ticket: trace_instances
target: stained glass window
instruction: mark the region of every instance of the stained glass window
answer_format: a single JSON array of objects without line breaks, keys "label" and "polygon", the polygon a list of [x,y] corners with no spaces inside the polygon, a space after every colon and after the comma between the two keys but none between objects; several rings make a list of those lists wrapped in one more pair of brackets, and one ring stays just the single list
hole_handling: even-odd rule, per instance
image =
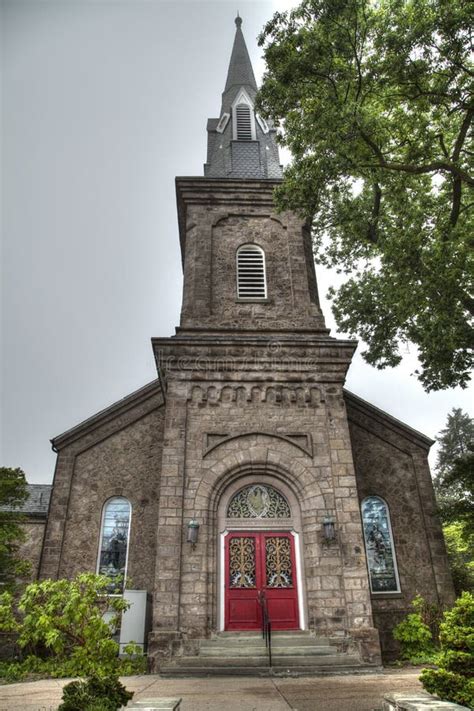
[{"label": "stained glass window", "polygon": [[228,507],[227,514],[227,518],[290,518],[291,514],[287,500],[275,488],[265,485],[257,484],[248,486],[241,490],[233,496]]},{"label": "stained glass window", "polygon": [[107,502],[104,508],[103,514],[101,538],[99,557],[98,572],[111,578],[117,580],[117,587],[122,591],[125,581],[131,509],[129,501],[121,497],[114,497]]},{"label": "stained glass window", "polygon": [[372,593],[389,592],[399,592],[400,590],[388,506],[380,497],[372,496],[365,499],[362,503],[362,516],[365,542],[371,586]]}]

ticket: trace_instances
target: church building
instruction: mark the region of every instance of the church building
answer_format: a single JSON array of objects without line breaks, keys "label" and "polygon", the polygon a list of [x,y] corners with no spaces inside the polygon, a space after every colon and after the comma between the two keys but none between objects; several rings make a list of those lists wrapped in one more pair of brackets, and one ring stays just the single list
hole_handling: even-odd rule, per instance
[{"label": "church building", "polygon": [[309,225],[294,213],[276,211],[272,191],[282,178],[274,128],[254,111],[257,87],[238,16],[234,41],[219,117],[207,120],[208,148],[203,177],[176,177],[177,210],[184,279],[181,319],[174,336],[152,338],[158,373],[157,379],[52,440],[57,462],[42,544],[36,543],[38,578],[71,577],[82,571],[98,571],[125,581],[125,587],[146,591],[152,609],[147,644],[152,670],[164,672],[240,668],[269,664],[260,644],[262,625],[271,622],[273,667],[301,673],[342,665],[348,669],[375,668],[395,651],[391,629],[408,611],[410,602],[418,592],[434,603],[449,604],[454,596],[427,458],[432,440],[344,389],[344,382],[357,343],[330,336],[320,307]]}]

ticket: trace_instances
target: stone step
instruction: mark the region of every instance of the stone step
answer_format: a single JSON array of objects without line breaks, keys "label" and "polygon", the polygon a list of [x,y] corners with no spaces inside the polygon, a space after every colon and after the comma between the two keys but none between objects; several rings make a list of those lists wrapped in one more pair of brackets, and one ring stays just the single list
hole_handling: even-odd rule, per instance
[{"label": "stone step", "polygon": [[[264,646],[265,642],[262,635],[233,638],[231,637],[221,637],[220,635],[210,639],[202,640],[200,644],[201,648],[211,647],[228,648],[233,648],[246,647],[248,648]],[[309,646],[307,647],[322,646],[324,647],[331,646],[334,641],[327,638],[318,638],[309,636],[295,635],[281,636],[276,634],[272,634],[272,647],[276,647]]]},{"label": "stone step", "polygon": [[[325,663],[314,660],[309,664],[301,664],[302,658],[280,659],[270,668],[267,660],[253,659],[233,659],[221,660],[221,664],[216,664],[216,660],[206,664],[202,658],[181,658],[180,664],[168,664],[161,667],[160,675],[165,678],[242,676],[259,677],[270,676],[287,677],[310,676],[325,676],[357,674],[378,673],[382,671],[381,667],[362,664],[355,658],[345,658],[343,664],[339,657],[331,663],[327,663],[327,658],[323,658]],[[187,663],[192,659],[194,663]]]},{"label": "stone step", "polygon": [[[201,646],[199,656],[204,657],[230,657],[267,656],[268,654],[265,644],[249,647],[243,646],[226,647],[222,646]],[[337,654],[337,648],[332,646],[311,646],[307,645],[297,646],[277,646],[272,644],[272,654],[274,657],[287,656],[320,656]]]},{"label": "stone step", "polygon": [[[218,668],[224,668],[231,669],[235,666],[262,667],[268,666],[268,655],[254,655],[256,656],[236,657],[213,657],[193,656],[176,658],[176,660],[162,666],[160,670],[176,667],[181,667],[185,666],[189,668],[197,667]],[[330,654],[318,656],[300,656],[278,655],[277,659],[272,660],[278,663],[273,666],[284,667],[289,667],[293,666],[304,667],[308,667],[316,665],[321,666],[339,666],[356,665],[360,664],[358,657],[354,655],[340,654]]]}]

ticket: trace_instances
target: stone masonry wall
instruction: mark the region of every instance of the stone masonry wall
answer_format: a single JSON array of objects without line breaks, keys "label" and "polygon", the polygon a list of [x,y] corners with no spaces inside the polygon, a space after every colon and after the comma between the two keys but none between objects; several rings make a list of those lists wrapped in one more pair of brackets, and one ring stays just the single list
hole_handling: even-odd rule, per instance
[{"label": "stone masonry wall", "polygon": [[372,594],[372,601],[375,623],[380,632],[383,652],[387,658],[396,656],[398,647],[391,633],[392,629],[409,610],[411,600],[419,593],[428,601],[443,605],[450,604],[453,599],[453,590],[441,527],[436,514],[434,494],[427,459],[428,445],[423,443],[407,430],[404,434],[400,427],[392,424],[388,418],[385,423],[380,416],[371,416],[369,409],[355,406],[348,399],[348,409],[359,500],[371,495],[378,495],[385,500],[389,508],[400,580],[401,594]]},{"label": "stone masonry wall", "polygon": [[116,413],[105,422],[94,423],[71,442],[61,443],[56,469],[42,559],[40,577],[71,577],[82,571],[96,571],[102,511],[105,502],[112,496],[124,496],[130,500],[132,507],[128,574],[134,587],[152,592],[155,554],[155,530],[158,510],[164,411],[158,384],[155,393],[143,402]]},{"label": "stone masonry wall", "polygon": [[[341,386],[296,385],[289,382],[263,383],[261,378],[242,382],[237,375],[233,382],[227,374],[221,380],[199,385],[169,378],[168,383],[161,500],[159,516],[153,630],[150,640],[152,654],[167,654],[182,638],[188,651],[193,650],[193,640],[207,636],[218,628],[218,547],[217,510],[227,485],[241,477],[252,475],[257,483],[261,476],[273,476],[275,488],[281,480],[293,491],[300,505],[305,596],[310,629],[320,634],[368,633],[369,641],[364,651],[366,659],[377,660],[378,640],[370,633],[373,627],[366,565],[348,427]],[[322,521],[327,512],[336,518],[337,540],[329,546],[322,541]],[[200,523],[199,539],[194,551],[186,542],[186,524],[192,517]],[[208,443],[216,435],[234,438],[207,451]],[[289,441],[294,434],[297,442],[306,441],[304,449]]]},{"label": "stone masonry wall", "polygon": [[[313,329],[324,330],[325,326],[319,306],[312,258],[308,261],[311,250],[311,241],[304,222],[291,213],[277,214],[272,202],[273,184],[252,185],[252,181],[239,181],[238,188],[231,182],[233,193],[229,192],[225,181],[208,185],[189,178],[190,194],[187,182],[182,189],[185,196],[186,208],[183,212],[182,239],[185,243],[183,304],[181,318],[181,328],[275,330]],[[267,300],[250,302],[238,300],[236,277],[236,251],[242,244],[254,243],[264,249],[268,290]]]},{"label": "stone masonry wall", "polygon": [[18,557],[29,561],[31,565],[31,570],[27,580],[31,581],[36,580],[39,570],[40,560],[46,524],[46,518],[36,518],[30,517],[21,525],[26,537],[19,547]]},{"label": "stone masonry wall", "polygon": [[155,526],[158,512],[160,459],[162,442],[160,437],[163,418],[162,411],[157,411],[138,421],[77,456],[75,462],[63,543],[63,551],[59,568],[59,577],[72,577],[80,571],[96,569],[102,512],[105,501],[114,496],[123,496],[129,500],[132,508],[127,576],[131,579],[130,587],[151,591],[153,587],[155,547]]}]

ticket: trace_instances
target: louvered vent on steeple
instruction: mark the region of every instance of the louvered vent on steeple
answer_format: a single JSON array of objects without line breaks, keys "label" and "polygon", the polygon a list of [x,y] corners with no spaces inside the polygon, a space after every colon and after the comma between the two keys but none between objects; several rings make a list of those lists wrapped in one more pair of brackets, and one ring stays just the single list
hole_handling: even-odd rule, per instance
[{"label": "louvered vent on steeple", "polygon": [[249,105],[245,104],[238,104],[235,111],[237,126],[236,132],[237,136],[237,140],[252,140],[252,134],[251,111]]},{"label": "louvered vent on steeple", "polygon": [[262,249],[255,245],[245,245],[240,247],[237,253],[237,280],[238,298],[243,299],[266,299],[266,291],[265,257]]}]

